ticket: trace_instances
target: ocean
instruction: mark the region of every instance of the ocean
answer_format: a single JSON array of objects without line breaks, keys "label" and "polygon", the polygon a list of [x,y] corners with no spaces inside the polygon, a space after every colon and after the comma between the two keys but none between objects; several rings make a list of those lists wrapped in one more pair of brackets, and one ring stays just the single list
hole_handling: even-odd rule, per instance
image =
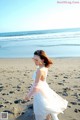
[{"label": "ocean", "polygon": [[0,33],[0,58],[22,58],[33,57],[33,55],[34,51],[39,49],[43,50],[47,53],[49,57],[80,57],[80,28],[74,28],[70,29],[61,29],[45,30],[29,31],[16,32],[12,32]]}]

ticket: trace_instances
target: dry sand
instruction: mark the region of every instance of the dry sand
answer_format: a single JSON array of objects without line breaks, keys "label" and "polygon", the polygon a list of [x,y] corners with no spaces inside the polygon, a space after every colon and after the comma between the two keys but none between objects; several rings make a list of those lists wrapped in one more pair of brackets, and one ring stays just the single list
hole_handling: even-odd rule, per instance
[{"label": "dry sand", "polygon": [[[25,103],[20,102],[23,98],[24,94],[27,93],[30,87],[33,82],[32,77],[33,72],[36,70],[36,67],[32,60],[33,59],[26,58],[28,59],[0,59],[0,112],[8,112],[8,120],[15,120],[16,113],[16,108],[18,108],[19,112],[22,112],[22,108],[23,110],[24,106],[27,111],[27,105],[31,104],[33,102],[33,98],[29,101]],[[64,114],[59,114],[59,119],[62,120],[79,120],[80,118],[80,58],[55,58],[53,59],[54,63],[49,69],[47,80],[48,83],[51,88],[64,98],[68,100],[69,102],[68,107],[65,111]],[[25,118],[24,120],[29,120]]]}]

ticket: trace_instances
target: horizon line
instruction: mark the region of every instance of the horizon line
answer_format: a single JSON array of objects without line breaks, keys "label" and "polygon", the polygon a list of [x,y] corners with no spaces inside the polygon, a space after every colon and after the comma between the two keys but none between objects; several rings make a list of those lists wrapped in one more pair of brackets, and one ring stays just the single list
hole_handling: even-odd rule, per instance
[{"label": "horizon line", "polygon": [[55,30],[65,30],[76,29],[80,29],[80,26],[79,28],[77,27],[75,28],[60,28],[50,29],[46,29],[34,30],[29,30],[17,31],[12,31],[4,32],[0,32],[0,34],[7,33],[14,33],[17,32],[15,33],[22,32],[30,32],[35,31],[33,32],[40,31],[45,31],[52,30],[50,31]]}]

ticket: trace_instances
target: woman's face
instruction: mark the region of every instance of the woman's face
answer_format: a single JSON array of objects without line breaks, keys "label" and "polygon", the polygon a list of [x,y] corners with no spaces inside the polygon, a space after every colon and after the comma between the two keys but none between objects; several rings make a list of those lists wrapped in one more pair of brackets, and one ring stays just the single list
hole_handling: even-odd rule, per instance
[{"label": "woman's face", "polygon": [[33,59],[35,64],[38,66],[42,65],[43,63],[43,62],[40,58],[39,56],[35,55],[34,55]]}]

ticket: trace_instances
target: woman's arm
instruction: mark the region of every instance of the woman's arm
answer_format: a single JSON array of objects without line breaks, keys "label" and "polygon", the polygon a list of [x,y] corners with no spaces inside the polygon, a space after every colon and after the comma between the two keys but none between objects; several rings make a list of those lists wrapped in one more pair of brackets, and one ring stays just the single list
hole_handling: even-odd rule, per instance
[{"label": "woman's arm", "polygon": [[29,100],[31,97],[32,96],[39,91],[39,84],[38,86],[41,76],[41,70],[37,70],[36,77],[34,82],[29,92],[25,98],[25,100]]}]

